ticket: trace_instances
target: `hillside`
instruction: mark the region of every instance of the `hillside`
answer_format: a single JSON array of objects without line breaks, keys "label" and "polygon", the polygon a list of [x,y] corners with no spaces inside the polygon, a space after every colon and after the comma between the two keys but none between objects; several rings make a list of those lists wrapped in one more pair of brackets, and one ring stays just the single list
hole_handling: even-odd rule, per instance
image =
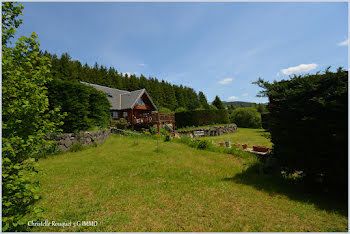
[{"label": "hillside", "polygon": [[250,107],[252,103],[252,102],[235,101],[230,102],[223,101],[223,103],[225,106],[230,105],[232,105],[236,107]]}]

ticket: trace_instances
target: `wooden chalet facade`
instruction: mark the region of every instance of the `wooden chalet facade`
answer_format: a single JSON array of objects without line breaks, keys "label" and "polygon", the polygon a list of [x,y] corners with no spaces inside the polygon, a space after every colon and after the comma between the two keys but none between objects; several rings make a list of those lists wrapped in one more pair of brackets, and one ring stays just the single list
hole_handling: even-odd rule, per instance
[{"label": "wooden chalet facade", "polygon": [[161,124],[167,123],[171,123],[173,126],[173,132],[175,128],[175,114],[162,114],[158,113],[158,109],[145,89],[137,90],[131,92],[98,85],[82,82],[81,83],[92,86],[98,90],[104,92],[111,104],[111,113],[112,119],[117,120],[123,118],[133,125],[141,124],[146,123],[157,124],[159,130]]}]

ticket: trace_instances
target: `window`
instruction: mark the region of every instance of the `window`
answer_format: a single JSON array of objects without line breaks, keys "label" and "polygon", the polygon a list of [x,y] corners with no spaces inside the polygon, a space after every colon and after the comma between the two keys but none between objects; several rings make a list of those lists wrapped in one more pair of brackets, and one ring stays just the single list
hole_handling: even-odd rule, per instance
[{"label": "window", "polygon": [[118,113],[117,111],[113,111],[112,113],[113,115],[113,119],[118,119],[119,118]]},{"label": "window", "polygon": [[127,112],[123,112],[123,116],[125,119],[128,115],[128,113]]},{"label": "window", "polygon": [[141,105],[146,106],[146,105],[141,98],[140,98],[137,103],[137,105]]}]

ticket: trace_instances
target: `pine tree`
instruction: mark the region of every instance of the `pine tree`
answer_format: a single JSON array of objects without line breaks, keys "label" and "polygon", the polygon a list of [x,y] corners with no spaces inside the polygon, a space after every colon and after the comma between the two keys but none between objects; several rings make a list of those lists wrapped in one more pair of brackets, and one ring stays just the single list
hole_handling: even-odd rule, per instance
[{"label": "pine tree", "polygon": [[120,73],[115,68],[111,67],[107,68],[103,66],[99,66],[96,61],[91,68],[86,62],[83,66],[79,61],[73,61],[68,53],[62,54],[60,58],[45,51],[42,54],[50,58],[52,65],[52,69],[51,73],[54,79],[67,80],[76,82],[83,81],[118,89],[132,91],[145,88],[157,106],[162,106],[174,110],[178,108],[184,108],[188,110],[192,110],[200,108],[208,109],[209,107],[207,100],[203,92],[196,93],[194,89],[184,86],[172,85],[164,80],[160,82],[157,78],[148,77],[147,79],[142,73],[138,78],[135,74],[131,75]]},{"label": "pine tree", "polygon": [[216,96],[212,104],[220,110],[221,109],[225,109],[225,108],[222,102],[218,96]]},{"label": "pine tree", "polygon": [[201,107],[205,109],[209,109],[209,105],[205,96],[203,92],[200,91],[198,95],[199,96],[199,100]]}]

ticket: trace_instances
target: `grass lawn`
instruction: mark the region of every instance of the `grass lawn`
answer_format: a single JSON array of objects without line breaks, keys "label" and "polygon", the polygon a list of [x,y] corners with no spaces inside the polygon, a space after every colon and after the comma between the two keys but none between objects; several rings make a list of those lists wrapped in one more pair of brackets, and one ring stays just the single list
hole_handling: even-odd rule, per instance
[{"label": "grass lawn", "polygon": [[244,160],[228,154],[197,150],[180,143],[159,141],[160,151],[156,151],[157,141],[150,138],[139,138],[136,143],[135,138],[112,135],[103,143],[97,147],[92,147],[79,152],[61,154],[38,160],[41,173],[37,176],[41,183],[41,199],[36,205],[44,208],[44,218],[54,222],[98,221],[97,227],[35,227],[33,231],[177,231],[237,231],[347,231],[348,221],[346,207],[334,201],[328,201],[321,197],[316,198],[307,193],[273,180],[269,177],[251,172]]},{"label": "grass lawn", "polygon": [[215,124],[207,125],[199,126],[189,127],[185,127],[177,129],[176,130],[176,131],[187,130],[202,129],[207,129],[211,127],[217,126],[221,126],[232,125],[232,123],[226,124],[222,124],[222,123],[220,124]]},{"label": "grass lawn", "polygon": [[272,145],[271,140],[265,137],[271,135],[263,129],[240,128],[238,128],[237,132],[228,134],[224,134],[220,136],[213,136],[202,138],[204,139],[213,140],[214,142],[225,141],[230,140],[232,144],[237,143],[243,144],[247,144],[249,148],[255,145],[270,147],[271,149]]}]

